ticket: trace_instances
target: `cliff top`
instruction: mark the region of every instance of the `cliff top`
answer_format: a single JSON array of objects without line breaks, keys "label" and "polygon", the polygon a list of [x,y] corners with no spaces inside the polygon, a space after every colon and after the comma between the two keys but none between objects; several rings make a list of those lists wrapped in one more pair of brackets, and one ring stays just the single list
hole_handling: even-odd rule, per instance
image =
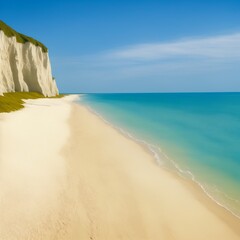
[{"label": "cliff top", "polygon": [[42,48],[43,52],[47,52],[48,51],[47,47],[40,42],[32,38],[17,32],[18,31],[16,31],[2,21],[0,19],[0,30],[2,30],[5,34],[6,36],[11,37],[15,36],[17,42],[22,43],[30,42],[36,46],[38,46]]}]

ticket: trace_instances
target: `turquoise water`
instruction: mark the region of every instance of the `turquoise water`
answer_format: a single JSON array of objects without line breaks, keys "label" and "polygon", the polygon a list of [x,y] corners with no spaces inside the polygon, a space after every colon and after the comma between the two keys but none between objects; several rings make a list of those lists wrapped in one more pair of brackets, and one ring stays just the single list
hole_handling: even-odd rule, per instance
[{"label": "turquoise water", "polygon": [[213,198],[220,204],[224,206],[236,215],[240,216],[240,93],[153,93],[149,94],[92,94],[82,95],[80,101],[98,113],[113,125],[129,133],[137,139],[142,140],[153,150],[158,154],[158,161],[161,166],[173,169],[182,175],[190,178],[197,182],[209,196]]}]

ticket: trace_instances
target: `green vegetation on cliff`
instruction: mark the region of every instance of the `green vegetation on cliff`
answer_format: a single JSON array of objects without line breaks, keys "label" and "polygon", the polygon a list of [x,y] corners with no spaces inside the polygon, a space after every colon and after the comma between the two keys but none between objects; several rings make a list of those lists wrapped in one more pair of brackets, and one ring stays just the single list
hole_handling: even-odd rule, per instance
[{"label": "green vegetation on cliff", "polygon": [[[35,92],[14,92],[10,93],[4,93],[4,95],[2,96],[0,96],[0,113],[7,112],[15,111],[20,109],[25,107],[23,105],[24,103],[23,99],[33,99],[42,98],[46,98],[45,96],[39,93]],[[65,95],[61,94],[54,97],[50,97],[53,98],[60,98],[64,96]]]},{"label": "green vegetation on cliff", "polygon": [[36,46],[38,46],[42,48],[43,52],[47,52],[48,51],[47,47],[40,42],[32,38],[17,32],[18,31],[16,31],[2,21],[0,19],[0,30],[2,30],[8,38],[9,37],[16,37],[16,41],[20,43],[23,43],[30,42]]}]

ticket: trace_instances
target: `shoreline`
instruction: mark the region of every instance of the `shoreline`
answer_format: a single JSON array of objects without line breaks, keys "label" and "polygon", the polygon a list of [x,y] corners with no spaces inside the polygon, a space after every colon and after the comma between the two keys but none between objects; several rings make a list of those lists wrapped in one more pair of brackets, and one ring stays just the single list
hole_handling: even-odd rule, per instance
[{"label": "shoreline", "polygon": [[[189,181],[189,179],[186,180],[179,176],[176,176],[176,174],[160,168],[156,163],[152,155],[144,148],[138,143],[137,143],[131,139],[127,138],[115,128],[111,127],[98,116],[94,114],[88,109],[84,106],[79,105],[75,104],[75,117],[71,120],[77,119],[76,114],[78,113],[77,109],[81,109],[82,115],[86,114],[91,119],[95,122],[95,125],[100,124],[100,121],[102,126],[106,131],[110,131],[115,133],[118,137],[124,139],[123,141],[127,141],[133,148],[133,145],[139,149],[141,149],[142,154],[146,154],[145,157],[149,158],[144,160],[144,165],[153,165],[154,171],[156,170],[157,174],[159,178],[164,181],[168,179],[171,181],[175,181],[183,187],[185,191],[189,191],[191,196],[192,200],[199,202],[203,211],[204,208],[208,213],[206,219],[201,219],[199,223],[196,220],[196,225],[198,225],[198,229],[194,232],[188,236],[188,233],[179,233],[179,236],[175,239],[203,239],[203,235],[208,237],[208,231],[212,232],[207,225],[208,217],[211,218],[213,213],[218,220],[215,222],[211,222],[212,228],[216,227],[215,224],[217,221],[222,226],[217,229],[215,229],[215,232],[210,233],[217,236],[216,240],[217,239],[234,239],[234,236],[228,236],[228,238],[224,237],[224,233],[220,234],[221,230],[220,228],[231,228],[236,235],[236,239],[238,239],[240,235],[240,229],[239,231],[240,224],[239,220],[228,211],[222,207],[218,205],[213,201],[194,183]],[[180,214],[180,218],[183,217],[186,222],[184,223],[178,222],[176,226],[173,219],[171,220],[173,221],[172,225],[179,229],[179,224],[183,229],[191,223],[187,221],[190,221],[190,217],[185,219],[184,213]],[[170,206],[169,215],[171,215],[172,207],[174,207],[175,201],[173,199],[169,199],[171,203],[169,204]],[[192,220],[196,218],[198,214],[202,215],[201,210],[200,212],[196,211],[197,212],[192,214],[196,217],[192,216]],[[138,164],[142,162],[135,159],[136,167],[137,172],[139,167]],[[164,236],[159,233],[159,235],[149,237],[149,239],[154,239],[157,237]],[[188,207],[190,206],[184,204],[185,211],[189,211]],[[161,195],[165,192],[166,194],[170,194],[165,189]],[[77,127],[76,122],[74,128],[77,133]],[[175,191],[171,187],[168,191]],[[179,199],[181,199],[181,195],[180,193]],[[129,163],[125,163],[126,165],[131,164]],[[205,234],[200,232],[205,231]],[[166,237],[166,239],[172,239],[167,237]],[[142,185],[146,184],[141,182]],[[80,115],[78,120],[80,121]],[[130,174],[133,174],[132,170]],[[162,173],[165,176],[161,176]],[[163,179],[167,176],[167,179]],[[181,211],[179,208],[177,211]],[[189,210],[194,211],[195,209]],[[73,125],[73,122],[70,123]],[[161,204],[161,201],[158,202]],[[89,123],[89,119],[87,122]],[[108,146],[111,146],[112,142],[111,144]],[[155,185],[155,183],[152,184]],[[185,223],[188,222],[188,224]],[[98,133],[93,133],[96,134]],[[174,218],[177,216],[173,217]]]},{"label": "shoreline", "polygon": [[[120,134],[142,146],[142,148],[154,158],[157,165],[164,170],[178,176],[179,177],[184,180],[190,181],[190,183],[195,185],[196,188],[199,188],[199,191],[203,192],[208,198],[220,207],[227,211],[228,212],[234,217],[236,217],[240,222],[240,216],[223,203],[221,202],[217,199],[210,193],[208,191],[200,182],[196,180],[194,174],[191,172],[182,170],[175,161],[171,159],[163,152],[161,148],[156,146],[141,139],[139,139],[123,129],[111,123],[110,121],[106,120],[102,114],[96,111],[91,107],[86,105],[79,102],[80,105],[87,108],[92,114],[96,115],[99,119],[103,121],[112,128],[119,132]],[[167,162],[171,164],[171,166],[164,166],[165,162],[163,161],[169,161]],[[166,160],[161,160],[161,158],[163,158]],[[229,198],[228,195],[227,198]]]},{"label": "shoreline", "polygon": [[231,240],[240,239],[240,221],[230,213],[215,203],[201,190],[194,183],[166,170],[159,167],[154,158],[143,146],[132,139],[126,137],[115,128],[105,122],[98,116],[90,111],[84,106],[74,102],[75,95],[68,98],[58,99],[28,100],[26,108],[15,113],[0,115],[0,141],[5,141],[0,147],[0,209],[3,214],[0,223],[0,238],[7,239],[45,239],[73,240],[82,239],[103,240],[134,239],[199,240],[206,239]]}]

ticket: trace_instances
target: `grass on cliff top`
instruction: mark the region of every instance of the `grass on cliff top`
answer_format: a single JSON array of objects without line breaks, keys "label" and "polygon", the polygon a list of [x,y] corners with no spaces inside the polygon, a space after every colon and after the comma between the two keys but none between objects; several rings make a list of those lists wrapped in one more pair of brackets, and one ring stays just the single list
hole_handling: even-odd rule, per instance
[{"label": "grass on cliff top", "polygon": [[[31,99],[46,98],[45,96],[39,93],[35,92],[16,92],[12,93],[4,93],[4,95],[2,96],[0,96],[0,113],[7,112],[15,111],[25,107],[23,106],[24,102],[23,99]],[[60,98],[64,96],[65,95],[61,94],[54,97],[49,97],[52,98]]]},{"label": "grass on cliff top", "polygon": [[16,31],[2,21],[0,19],[0,30],[2,30],[8,38],[9,37],[14,37],[15,35],[17,42],[22,43],[30,42],[36,46],[38,46],[42,48],[43,52],[48,52],[48,51],[47,47],[40,42],[32,38],[17,32],[18,31]]}]

